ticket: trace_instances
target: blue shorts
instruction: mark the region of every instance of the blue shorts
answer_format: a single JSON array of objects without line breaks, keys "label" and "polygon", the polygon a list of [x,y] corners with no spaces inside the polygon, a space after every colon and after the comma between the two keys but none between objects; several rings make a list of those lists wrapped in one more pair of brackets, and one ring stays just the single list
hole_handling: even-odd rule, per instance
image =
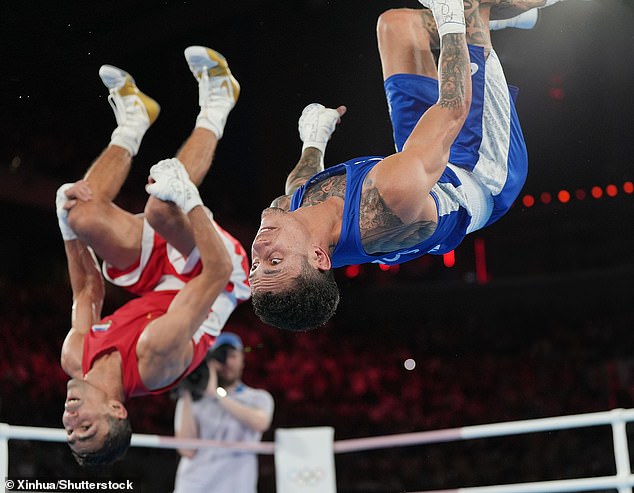
[{"label": "blue shorts", "polygon": [[[518,89],[508,86],[497,55],[492,49],[485,61],[484,48],[469,45],[472,77],[472,102],[468,116],[459,134],[451,147],[449,162],[473,173],[493,196],[493,211],[485,225],[491,224],[507,212],[519,194],[527,176],[527,151],[514,103]],[[438,80],[427,77],[411,74],[395,74],[386,80],[384,85],[392,123],[396,150],[400,151],[422,114],[438,101]]]}]

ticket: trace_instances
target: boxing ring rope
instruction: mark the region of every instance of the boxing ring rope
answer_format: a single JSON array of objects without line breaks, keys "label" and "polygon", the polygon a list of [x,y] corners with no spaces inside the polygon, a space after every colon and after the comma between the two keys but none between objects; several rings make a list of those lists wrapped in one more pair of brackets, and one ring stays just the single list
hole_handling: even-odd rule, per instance
[{"label": "boxing ring rope", "polygon": [[[634,421],[634,409],[614,409],[609,411],[538,419],[469,426],[457,428],[334,441],[333,446],[334,453],[345,453],[392,447],[417,445],[515,435],[529,433],[607,425],[611,425],[616,469],[616,474],[612,476],[572,479],[430,491],[414,493],[543,493],[582,491],[601,489],[617,489],[619,493],[632,493],[634,478],[631,469],[626,428],[626,423]],[[249,443],[194,439],[178,439],[174,437],[144,434],[133,434],[131,446],[138,447],[171,449],[180,448],[209,448],[218,447],[271,455],[275,453],[275,442]],[[66,442],[66,432],[61,429],[16,426],[0,423],[0,479],[8,476],[8,439]]]}]

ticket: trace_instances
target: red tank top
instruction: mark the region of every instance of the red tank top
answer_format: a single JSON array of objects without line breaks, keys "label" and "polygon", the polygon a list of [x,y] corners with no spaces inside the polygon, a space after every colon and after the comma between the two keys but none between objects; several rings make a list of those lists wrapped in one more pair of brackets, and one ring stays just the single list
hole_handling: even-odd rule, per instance
[{"label": "red tank top", "polygon": [[208,350],[215,338],[206,333],[196,342],[192,341],[194,352],[192,362],[185,372],[169,385],[160,389],[150,390],[144,385],[139,374],[136,350],[137,342],[145,327],[153,320],[164,314],[178,291],[153,291],[131,300],[113,313],[92,326],[89,332],[84,338],[84,344],[82,360],[82,370],[85,375],[98,358],[113,351],[118,351],[121,355],[123,384],[125,398],[162,393],[174,387],[203,361]]}]

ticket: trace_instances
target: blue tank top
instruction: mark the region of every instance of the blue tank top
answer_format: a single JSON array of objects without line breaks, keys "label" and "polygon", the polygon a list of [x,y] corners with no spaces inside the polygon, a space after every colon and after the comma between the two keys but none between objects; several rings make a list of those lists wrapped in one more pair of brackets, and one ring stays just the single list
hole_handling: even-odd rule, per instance
[{"label": "blue tank top", "polygon": [[368,156],[353,159],[329,168],[315,175],[296,191],[292,196],[290,210],[297,210],[300,206],[308,187],[329,177],[346,173],[346,187],[341,231],[339,240],[333,252],[331,259],[333,268],[364,263],[378,263],[392,265],[402,263],[419,257],[427,253],[442,254],[453,250],[465,237],[471,218],[466,208],[466,199],[461,199],[461,181],[450,167],[446,168],[438,183],[433,187],[431,194],[436,203],[438,211],[438,223],[433,234],[419,244],[390,252],[372,255],[366,253],[362,245],[359,227],[359,211],[362,187],[366,175],[384,157]]}]

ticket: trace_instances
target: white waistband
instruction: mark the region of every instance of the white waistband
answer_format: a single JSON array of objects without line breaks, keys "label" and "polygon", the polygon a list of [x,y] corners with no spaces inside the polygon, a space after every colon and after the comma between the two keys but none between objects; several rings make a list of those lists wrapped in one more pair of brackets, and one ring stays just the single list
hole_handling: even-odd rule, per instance
[{"label": "white waistband", "polygon": [[490,218],[493,208],[493,198],[491,193],[474,174],[464,169],[448,163],[448,165],[460,180],[462,184],[461,188],[464,195],[465,202],[463,205],[472,217],[467,231],[467,234],[482,228]]}]

